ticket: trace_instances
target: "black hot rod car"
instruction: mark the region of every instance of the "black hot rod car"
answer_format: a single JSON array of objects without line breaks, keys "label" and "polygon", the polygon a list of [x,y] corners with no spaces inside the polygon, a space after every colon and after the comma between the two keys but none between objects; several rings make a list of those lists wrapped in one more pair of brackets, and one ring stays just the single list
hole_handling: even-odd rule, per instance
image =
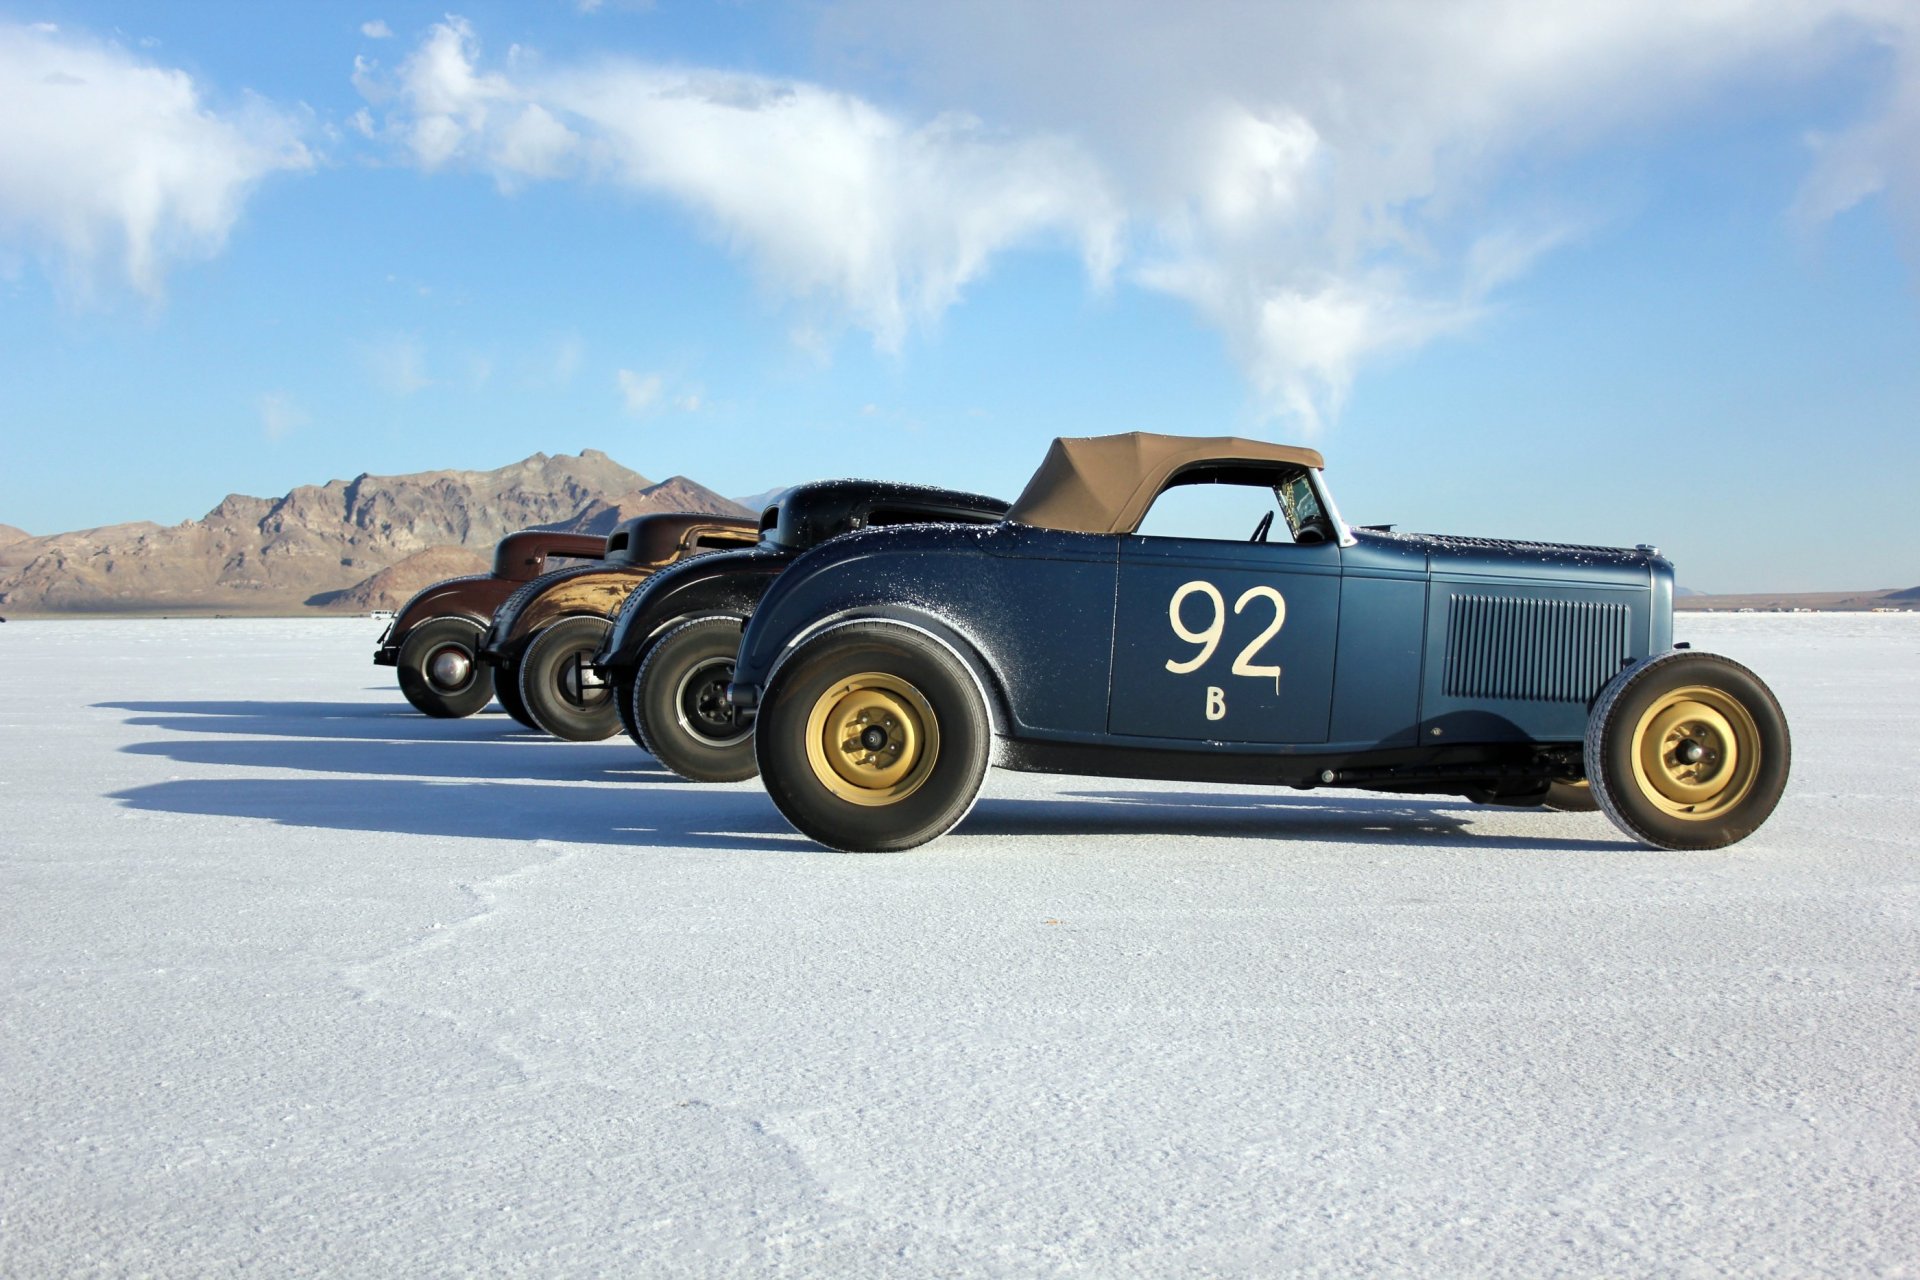
[{"label": "black hot rod car", "polygon": [[608,688],[586,662],[601,647],[611,618],[632,591],[665,566],[714,551],[753,545],[758,530],[754,520],[695,512],[671,512],[638,516],[623,522],[607,537],[604,560],[551,572],[525,584],[498,606],[477,650],[479,659],[494,669],[496,694],[511,716],[524,725],[570,740],[595,741],[619,731],[619,719]]},{"label": "black hot rod car", "polygon": [[775,578],[806,550],[839,535],[861,529],[934,522],[983,523],[1000,520],[1009,505],[999,499],[925,486],[858,480],[830,480],[795,486],[763,510],[758,544],[751,549],[719,552],[661,570],[626,598],[592,667],[612,690],[625,727],[634,740],[680,777],[703,782],[737,781],[754,775],[750,717],[737,717],[725,694],[746,619]]}]

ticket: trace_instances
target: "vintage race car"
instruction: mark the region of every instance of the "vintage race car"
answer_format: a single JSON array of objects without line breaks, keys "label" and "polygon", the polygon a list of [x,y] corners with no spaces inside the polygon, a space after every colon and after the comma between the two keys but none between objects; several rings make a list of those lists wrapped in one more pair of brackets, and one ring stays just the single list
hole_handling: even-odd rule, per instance
[{"label": "vintage race car", "polygon": [[548,572],[552,558],[598,561],[606,552],[606,537],[523,529],[497,543],[492,573],[458,577],[437,582],[414,595],[396,614],[380,638],[374,664],[395,667],[402,692],[415,708],[433,717],[458,718],[478,712],[495,696],[492,670],[477,660],[479,642],[497,607],[524,584]]},{"label": "vintage race car", "polygon": [[[763,596],[742,638],[730,700],[756,712],[755,753],[764,784],[784,816],[813,840],[847,850],[903,850],[945,833],[969,811],[990,761],[1014,770],[1459,795],[1481,803],[1542,804],[1557,784],[1588,782],[1597,804],[1633,838],[1674,849],[1719,848],[1757,829],[1781,797],[1791,760],[1787,724],[1770,690],[1744,666],[1672,645],[1672,565],[1654,551],[1395,533],[1347,526],[1331,500],[1316,451],[1238,439],[1133,435],[1058,440],[1004,521],[987,527],[920,526],[850,532],[801,555]],[[1252,496],[1265,511],[1234,537],[1140,533],[1148,509],[1201,484],[1209,510]]]},{"label": "vintage race car", "polygon": [[592,667],[614,689],[616,704],[629,735],[675,773],[692,781],[717,782],[743,780],[755,774],[750,717],[737,717],[725,696],[745,622],[773,580],[804,551],[832,537],[860,529],[932,522],[984,523],[1000,520],[1009,505],[1002,500],[938,488],[858,480],[831,480],[794,487],[765,509],[760,522],[760,541],[754,549],[718,553],[664,569],[629,595]]},{"label": "vintage race car", "polygon": [[478,648],[479,658],[494,670],[496,694],[509,714],[526,726],[577,742],[603,739],[621,728],[610,688],[595,674],[588,661],[604,642],[611,618],[635,588],[663,567],[708,552],[753,546],[759,535],[755,520],[700,513],[677,512],[640,516],[622,523],[606,538],[607,550],[602,562],[558,570],[524,584],[497,608]]}]

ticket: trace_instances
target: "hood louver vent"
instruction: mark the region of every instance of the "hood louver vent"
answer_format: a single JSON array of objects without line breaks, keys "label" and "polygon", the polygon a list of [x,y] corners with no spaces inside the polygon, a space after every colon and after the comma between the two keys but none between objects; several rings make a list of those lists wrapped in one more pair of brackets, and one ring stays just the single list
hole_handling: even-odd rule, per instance
[{"label": "hood louver vent", "polygon": [[1626,605],[1544,599],[1455,594],[1450,597],[1448,646],[1444,693],[1450,697],[1588,703],[1632,654],[1628,639],[1630,610]]}]

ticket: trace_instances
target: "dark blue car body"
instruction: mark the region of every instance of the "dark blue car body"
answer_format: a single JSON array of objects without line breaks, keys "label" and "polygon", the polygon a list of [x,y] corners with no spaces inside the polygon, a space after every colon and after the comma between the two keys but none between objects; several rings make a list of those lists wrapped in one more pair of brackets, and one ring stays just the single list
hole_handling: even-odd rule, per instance
[{"label": "dark blue car body", "polygon": [[[1777,701],[1756,674],[1727,659],[1672,644],[1673,567],[1651,547],[1618,548],[1414,534],[1346,526],[1324,485],[1322,457],[1311,449],[1236,438],[1133,434],[1058,440],[1004,520],[986,525],[929,524],[849,533],[802,554],[767,589],[740,640],[727,697],[736,712],[751,712],[758,770],[777,808],[804,833],[833,848],[896,851],[936,838],[966,816],[989,764],[1027,771],[1459,795],[1475,802],[1599,809],[1632,838],[1671,849],[1721,848],[1756,830],[1782,796],[1791,765],[1790,733]],[[1250,536],[1195,536],[1239,520],[1249,498],[1258,514]]]},{"label": "dark blue car body", "polygon": [[[846,535],[798,559],[765,594],[746,632],[736,669],[734,699],[750,704],[785,651],[834,623],[863,618],[892,619],[937,636],[967,664],[986,691],[1005,767],[1314,784],[1323,772],[1403,765],[1454,771],[1464,785],[1496,784],[1516,768],[1528,778],[1573,775],[1593,696],[1625,665],[1671,646],[1672,567],[1648,551],[1352,531],[1351,544],[1298,545],[1068,533],[1005,522],[988,527],[929,526]],[[1168,604],[1184,584],[1212,583],[1226,603],[1249,597],[1206,662],[1188,673],[1168,669],[1196,654],[1172,629]],[[1284,623],[1255,645],[1279,614],[1262,588],[1284,600]],[[1571,747],[1565,759],[1533,748]]]}]

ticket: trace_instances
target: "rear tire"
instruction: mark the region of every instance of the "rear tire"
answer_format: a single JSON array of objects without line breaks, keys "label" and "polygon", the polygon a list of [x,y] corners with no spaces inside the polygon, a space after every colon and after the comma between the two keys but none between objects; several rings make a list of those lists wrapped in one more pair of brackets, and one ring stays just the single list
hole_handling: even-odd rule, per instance
[{"label": "rear tire", "polygon": [[709,617],[683,622],[666,633],[649,648],[634,685],[632,714],[643,746],[669,770],[690,781],[706,783],[735,782],[756,775],[752,718],[738,715],[724,694],[731,679],[745,623],[734,617]]},{"label": "rear tire", "polygon": [[633,671],[621,669],[610,673],[615,705],[622,729],[635,745],[645,750],[646,746],[633,710],[635,680]]},{"label": "rear tire", "polygon": [[1731,845],[1759,827],[1776,807],[1789,775],[1791,748],[1786,720],[1770,689],[1748,668],[1716,654],[1676,650],[1634,665],[1619,673],[1602,691],[1590,719],[1584,748],[1586,772],[1598,805],[1622,831],[1647,844],[1675,850],[1707,850]]},{"label": "rear tire", "polygon": [[1582,779],[1575,781],[1554,781],[1541,803],[1545,808],[1561,812],[1594,812],[1600,808],[1588,782]]},{"label": "rear tire", "polygon": [[753,734],[757,763],[770,798],[797,829],[822,844],[854,853],[910,849],[947,832],[965,816],[977,795],[990,757],[991,727],[981,694],[969,671],[941,645],[915,631],[883,623],[855,623],[824,632],[779,667],[763,697]]},{"label": "rear tire", "polygon": [[519,689],[520,665],[517,661],[497,668],[494,675],[495,694],[502,707],[512,719],[525,728],[538,732],[542,731],[524,704]]},{"label": "rear tire", "polygon": [[403,695],[419,711],[434,718],[462,718],[481,710],[494,696],[492,672],[476,656],[482,629],[468,619],[442,616],[413,628],[399,649],[395,670]]},{"label": "rear tire", "polygon": [[527,646],[520,663],[519,693],[536,726],[553,736],[572,741],[600,741],[620,730],[613,686],[594,674],[588,663],[601,647],[610,625],[602,618],[578,617],[560,620],[539,632]]}]

